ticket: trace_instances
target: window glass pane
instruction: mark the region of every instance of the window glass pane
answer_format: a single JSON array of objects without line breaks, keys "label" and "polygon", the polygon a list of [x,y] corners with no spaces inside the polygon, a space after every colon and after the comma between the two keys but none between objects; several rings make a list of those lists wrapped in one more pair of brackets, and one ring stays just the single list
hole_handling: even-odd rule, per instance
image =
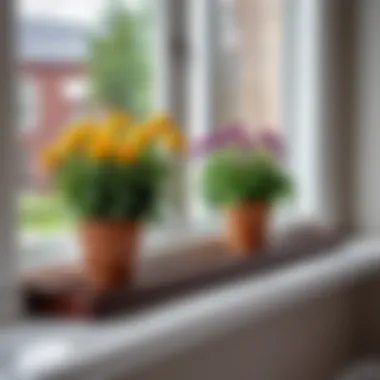
[{"label": "window glass pane", "polygon": [[239,74],[239,113],[243,121],[254,128],[271,126],[278,128],[283,125],[282,112],[282,65],[284,8],[284,0],[244,0],[228,1],[224,0],[236,17],[231,27],[236,29],[232,32],[226,45],[238,60]]},{"label": "window glass pane", "polygon": [[[206,47],[207,39],[199,35],[198,42],[204,49],[204,54],[196,54],[201,49],[195,42],[196,50],[192,63],[198,79],[193,78],[193,85],[199,89],[192,92],[193,104],[199,104],[193,108],[194,120],[192,134],[195,140],[205,133],[236,125],[245,128],[250,132],[267,129],[279,132],[283,137],[287,133],[283,116],[283,96],[284,90],[283,59],[284,41],[283,37],[284,21],[284,0],[218,0],[210,13],[206,28],[213,34]],[[201,191],[202,156],[191,164],[192,174],[190,184],[192,199],[192,211],[194,222],[199,224],[202,219],[209,224],[214,224],[221,219],[219,213],[214,214],[203,201]],[[202,27],[199,15],[194,17],[192,33],[197,35],[197,28]],[[207,54],[212,61],[210,67],[204,59]],[[205,77],[212,90],[205,86]],[[203,103],[209,104],[206,108]]]}]

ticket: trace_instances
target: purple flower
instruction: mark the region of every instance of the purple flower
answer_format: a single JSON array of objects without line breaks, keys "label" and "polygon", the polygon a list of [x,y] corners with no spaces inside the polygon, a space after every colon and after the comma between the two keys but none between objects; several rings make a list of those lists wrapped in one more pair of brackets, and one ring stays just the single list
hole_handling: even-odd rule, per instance
[{"label": "purple flower", "polygon": [[221,128],[206,135],[206,136],[195,142],[192,149],[193,154],[198,155],[202,155],[207,154],[215,150],[222,149],[231,146],[247,149],[254,147],[254,141],[251,135],[245,128],[238,124],[232,124],[225,127]]},{"label": "purple flower", "polygon": [[279,157],[283,156],[285,149],[283,141],[283,139],[281,139],[280,135],[272,129],[266,129],[259,133],[258,139],[260,143],[260,145],[266,148],[267,149],[277,157]]},{"label": "purple flower", "polygon": [[254,145],[254,141],[251,135],[247,129],[242,126],[238,124],[235,124],[226,129],[226,133],[228,137],[227,142],[226,140],[226,145],[230,145],[239,147],[244,148],[250,148]]},{"label": "purple flower", "polygon": [[194,156],[203,156],[217,150],[229,147],[235,147],[244,150],[249,150],[257,148],[262,148],[266,149],[278,158],[282,157],[284,153],[284,147],[283,142],[279,134],[272,128],[259,128],[257,133],[250,132],[246,127],[238,123],[233,123],[224,127],[223,127],[209,133],[200,139],[195,141],[191,148],[191,151]]}]

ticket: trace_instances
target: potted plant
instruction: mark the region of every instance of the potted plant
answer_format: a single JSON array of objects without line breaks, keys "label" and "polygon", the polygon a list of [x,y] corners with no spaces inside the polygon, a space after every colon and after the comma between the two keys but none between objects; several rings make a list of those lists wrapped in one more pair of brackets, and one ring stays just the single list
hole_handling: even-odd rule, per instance
[{"label": "potted plant", "polygon": [[169,171],[172,153],[179,153],[183,146],[182,136],[170,117],[164,115],[158,116],[142,124],[135,124],[123,111],[115,111],[103,117],[79,122],[69,128],[54,142],[47,148],[43,155],[44,166],[49,170],[56,186],[79,220],[79,238],[83,261],[83,267],[86,278],[96,287],[104,289],[115,287],[131,279],[133,274],[135,257],[142,225],[155,211],[159,200],[162,188]]},{"label": "potted plant", "polygon": [[259,249],[263,246],[267,232],[269,216],[273,203],[278,199],[290,193],[291,186],[290,179],[285,170],[281,167],[280,162],[283,152],[282,142],[276,134],[268,130],[255,134],[251,134],[244,128],[240,126],[230,126],[206,136],[196,148],[197,152],[206,155],[202,178],[204,195],[209,204],[221,208],[224,212],[227,242],[233,252],[241,254],[247,254]]}]

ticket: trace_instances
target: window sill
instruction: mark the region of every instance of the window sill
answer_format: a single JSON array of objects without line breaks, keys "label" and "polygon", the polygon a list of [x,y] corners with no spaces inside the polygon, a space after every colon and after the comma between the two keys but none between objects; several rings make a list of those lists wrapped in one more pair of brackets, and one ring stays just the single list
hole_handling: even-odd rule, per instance
[{"label": "window sill", "polygon": [[176,239],[166,243],[162,241],[161,247],[155,247],[154,251],[147,250],[138,259],[136,278],[133,284],[105,293],[96,292],[87,285],[78,271],[78,265],[49,267],[30,273],[24,277],[24,292],[28,311],[32,314],[43,314],[63,316],[77,316],[90,318],[99,317],[107,317],[141,309],[214,286],[271,270],[310,258],[338,244],[341,240],[340,236],[312,227],[304,227],[277,236],[264,252],[253,253],[251,257],[237,257],[229,253],[220,235],[214,235],[209,232],[201,234],[176,235]]}]

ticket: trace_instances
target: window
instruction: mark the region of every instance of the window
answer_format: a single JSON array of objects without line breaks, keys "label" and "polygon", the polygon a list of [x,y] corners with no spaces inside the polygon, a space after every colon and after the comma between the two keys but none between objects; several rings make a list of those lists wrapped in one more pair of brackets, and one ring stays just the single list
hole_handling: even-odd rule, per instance
[{"label": "window", "polygon": [[89,112],[88,105],[90,101],[90,94],[89,81],[87,77],[82,75],[83,76],[70,76],[62,80],[61,87],[61,95],[63,99],[67,102],[70,109],[68,112],[68,119],[77,120],[86,116],[86,113]]},{"label": "window", "polygon": [[80,76],[76,77],[74,76],[63,79],[62,86],[62,94],[69,102],[73,103],[86,101],[89,95],[88,82],[85,77]]},{"label": "window", "polygon": [[[283,96],[285,84],[282,73],[284,64],[283,49],[284,41],[283,37],[285,12],[285,2],[281,0],[221,0],[205,5],[192,2],[192,23],[189,28],[194,51],[192,65],[190,108],[190,135],[195,138],[209,130],[225,126],[232,123],[238,123],[247,128],[250,132],[264,128],[270,128],[285,136],[288,132],[283,113]],[[206,207],[199,192],[199,174],[203,163],[199,160],[191,165],[190,186],[192,196],[190,208],[194,222],[204,227],[204,223],[216,225],[221,219]],[[277,214],[289,214],[285,209]]]},{"label": "window", "polygon": [[[73,220],[44,174],[38,168],[38,156],[43,146],[71,120],[99,106],[93,102],[91,93],[94,64],[113,59],[102,50],[96,51],[94,40],[110,33],[116,33],[109,18],[127,16],[135,26],[134,32],[138,39],[123,56],[127,61],[111,74],[115,78],[124,78],[115,81],[121,93],[134,93],[133,106],[142,116],[154,109],[170,111],[185,129],[190,141],[212,129],[237,121],[253,128],[270,125],[286,134],[282,114],[282,35],[284,15],[283,0],[220,0],[216,1],[130,0],[113,1],[105,0],[67,0],[64,5],[58,0],[18,0],[18,47],[21,75],[27,70],[39,75],[40,115],[29,142],[21,141],[35,167],[31,180],[31,185],[23,189],[20,204],[21,235],[23,256],[21,262],[25,268],[63,260],[76,259],[76,249]],[[203,162],[191,159],[185,163],[186,170],[179,170],[172,184],[164,223],[153,225],[151,235],[165,239],[169,236],[193,233],[203,233],[220,227],[220,218],[205,206],[199,191],[199,174]],[[136,54],[142,64],[133,68],[141,80],[128,82],[129,63]],[[114,4],[122,4],[122,12],[111,12]]]}]

